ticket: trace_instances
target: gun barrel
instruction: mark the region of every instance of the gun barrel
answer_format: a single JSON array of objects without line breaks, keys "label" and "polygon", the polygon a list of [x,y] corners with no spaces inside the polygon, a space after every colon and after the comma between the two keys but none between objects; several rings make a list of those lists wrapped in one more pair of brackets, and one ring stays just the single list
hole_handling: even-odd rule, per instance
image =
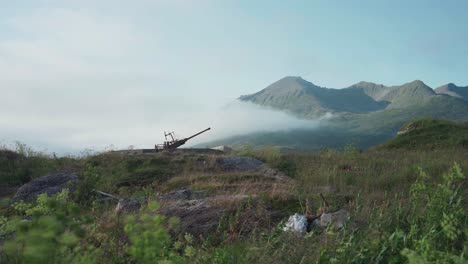
[{"label": "gun barrel", "polygon": [[195,137],[211,129],[210,127],[206,129],[191,136],[182,140],[186,141]]}]

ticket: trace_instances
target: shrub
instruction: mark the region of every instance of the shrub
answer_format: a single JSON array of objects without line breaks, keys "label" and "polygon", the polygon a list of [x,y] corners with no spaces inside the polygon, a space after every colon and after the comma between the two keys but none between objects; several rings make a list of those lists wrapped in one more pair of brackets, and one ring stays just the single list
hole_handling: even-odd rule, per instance
[{"label": "shrub", "polygon": [[185,263],[184,257],[192,257],[196,254],[195,250],[191,245],[193,242],[193,236],[186,234],[183,241],[179,240],[174,243],[172,240],[168,230],[175,228],[178,224],[177,218],[172,218],[167,221],[165,217],[154,213],[159,207],[157,202],[153,201],[148,204],[148,208],[140,214],[127,216],[125,219],[125,226],[124,230],[128,237],[130,243],[125,251],[138,263]]},{"label": "shrub", "polygon": [[14,235],[8,240],[3,245],[4,252],[2,258],[2,262],[7,263],[53,263],[66,262],[83,263],[95,262],[99,254],[99,250],[89,245],[82,245],[80,242],[85,235],[84,228],[88,220],[81,215],[79,207],[69,199],[67,189],[58,194],[50,197],[45,194],[39,195],[35,204],[18,203],[13,206],[18,213],[27,218],[19,217],[13,217],[7,221],[14,227]]}]

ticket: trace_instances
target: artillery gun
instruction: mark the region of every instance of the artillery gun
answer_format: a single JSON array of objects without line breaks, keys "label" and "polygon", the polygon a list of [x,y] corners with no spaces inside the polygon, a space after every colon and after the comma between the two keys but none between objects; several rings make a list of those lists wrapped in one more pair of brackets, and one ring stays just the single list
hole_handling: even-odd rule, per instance
[{"label": "artillery gun", "polygon": [[164,133],[166,141],[165,140],[164,144],[158,144],[154,146],[157,151],[162,150],[173,150],[183,145],[189,140],[211,129],[212,128],[208,128],[195,134],[189,137],[181,139],[176,139],[174,136],[174,132]]}]

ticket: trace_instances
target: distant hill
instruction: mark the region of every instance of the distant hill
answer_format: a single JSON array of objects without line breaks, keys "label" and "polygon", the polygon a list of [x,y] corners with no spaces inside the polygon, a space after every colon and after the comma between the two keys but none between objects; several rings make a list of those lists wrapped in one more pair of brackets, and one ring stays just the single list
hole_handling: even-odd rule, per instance
[{"label": "distant hill", "polygon": [[407,123],[401,128],[396,137],[383,144],[380,148],[394,149],[398,148],[405,149],[416,149],[414,148],[422,149],[445,148],[468,148],[468,123],[457,123],[445,120],[423,119],[412,121]]},{"label": "distant hill", "polygon": [[329,147],[335,148],[348,143],[353,143],[364,149],[394,137],[403,124],[411,120],[426,118],[444,119],[455,121],[468,121],[468,87],[460,87],[450,84],[438,88],[434,90],[421,81],[417,80],[397,86],[387,86],[370,82],[361,82],[342,89],[327,88],[318,86],[299,77],[288,76],[277,81],[258,92],[253,94],[241,96],[239,100],[249,102],[289,113],[303,119],[316,119],[330,113],[332,117],[324,121],[320,130],[298,130],[283,132],[271,132],[237,136],[215,142],[219,144],[248,145],[274,145],[299,149],[319,149]]},{"label": "distant hill", "polygon": [[336,89],[320,87],[299,77],[288,76],[277,81],[260,91],[254,94],[241,96],[239,99],[243,101],[247,101],[281,110],[287,111],[295,114],[301,117],[314,118],[328,112],[333,113],[364,113],[387,109],[404,108],[427,103],[433,97],[438,95],[434,90],[419,80],[407,83],[400,86],[386,86],[369,82],[361,82],[346,88],[340,89]]},{"label": "distant hill", "polygon": [[284,110],[299,116],[309,118],[315,118],[328,112],[332,113],[339,112],[347,112],[358,113],[369,112],[383,109],[389,104],[386,102],[381,102],[377,101],[367,94],[361,89],[333,89],[320,87],[299,77],[285,77],[254,94],[241,96],[240,101],[247,101],[281,110]]},{"label": "distant hill", "polygon": [[344,114],[340,115],[329,121],[332,125],[336,126],[359,133],[386,135],[390,137],[394,135],[402,125],[411,120],[429,117],[439,119],[443,119],[457,121],[468,121],[468,102],[455,97],[451,97],[446,95],[438,95],[427,98],[425,102],[416,102],[411,105],[409,99],[407,107],[391,108],[364,114]]},{"label": "distant hill", "polygon": [[468,86],[464,87],[459,87],[452,83],[451,83],[444,85],[435,89],[436,93],[441,94],[445,94],[450,96],[457,97],[466,101],[468,101]]}]

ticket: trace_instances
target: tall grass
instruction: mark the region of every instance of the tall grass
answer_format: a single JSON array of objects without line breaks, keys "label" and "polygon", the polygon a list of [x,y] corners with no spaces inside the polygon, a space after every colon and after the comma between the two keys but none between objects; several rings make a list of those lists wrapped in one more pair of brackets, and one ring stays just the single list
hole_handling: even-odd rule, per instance
[{"label": "tall grass", "polygon": [[[207,155],[174,155],[162,152],[155,155],[129,156],[103,154],[78,159],[62,160],[30,153],[18,153],[14,162],[0,164],[9,176],[0,179],[17,184],[65,166],[73,166],[81,172],[82,178],[75,194],[41,198],[33,204],[21,203],[4,210],[5,214],[0,219],[0,241],[4,240],[6,247],[0,251],[0,261],[8,263],[49,259],[56,262],[64,260],[100,263],[108,261],[124,263],[151,262],[155,259],[169,263],[301,263],[466,263],[468,254],[467,237],[468,231],[466,174],[468,170],[468,153],[465,149],[395,150],[377,149],[365,152],[348,145],[343,151],[325,150],[318,153],[284,153],[273,147],[260,150],[244,149],[240,154],[259,158],[292,178],[282,185],[258,173],[230,173],[217,171],[213,164],[216,157]],[[214,198],[225,193],[250,195],[248,201],[240,204],[235,212],[221,221],[215,233],[216,242],[173,231],[175,221],[161,217],[151,204],[127,218],[114,215],[111,208],[93,202],[88,192],[95,188],[125,197],[134,196],[142,192],[154,200],[158,191],[168,191],[187,186],[197,190],[204,190]],[[313,229],[304,239],[282,231],[277,220],[266,219],[267,212],[279,213],[284,219],[290,214],[304,211],[304,201],[309,199],[312,212],[323,205],[319,193],[324,194],[331,205],[331,211],[344,207],[352,215],[344,229]],[[235,226],[244,223],[242,216],[255,213],[257,223],[269,223],[254,229]],[[31,171],[25,178],[18,176],[22,170]],[[49,230],[54,237],[40,231]],[[219,204],[231,203],[219,200]]]}]

